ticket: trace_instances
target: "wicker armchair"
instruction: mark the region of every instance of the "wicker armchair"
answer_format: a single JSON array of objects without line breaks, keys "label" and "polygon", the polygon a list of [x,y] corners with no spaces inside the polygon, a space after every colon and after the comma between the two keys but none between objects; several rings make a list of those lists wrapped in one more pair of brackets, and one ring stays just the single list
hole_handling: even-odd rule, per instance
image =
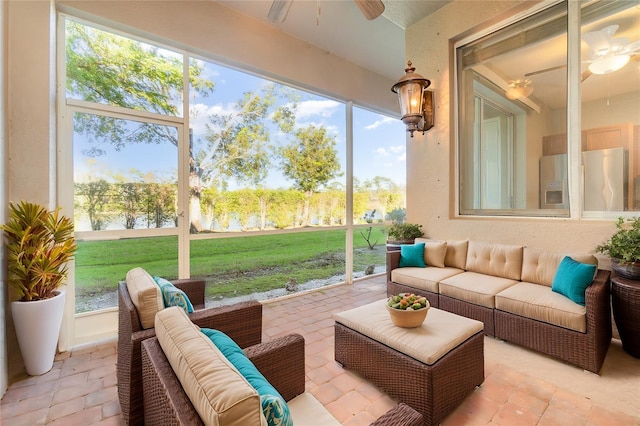
[{"label": "wicker armchair", "polygon": [[[118,287],[119,319],[117,365],[117,375],[118,395],[123,416],[126,424],[138,425],[144,422],[142,375],[141,345],[144,340],[155,337],[155,329],[142,329],[138,313],[130,296],[125,282],[120,282]],[[243,348],[260,343],[262,339],[262,306],[258,301],[244,302],[229,306],[205,309],[204,294],[205,283],[201,280],[186,280],[174,280],[172,283],[185,292],[194,306],[195,311],[189,315],[192,322],[200,327],[217,329],[223,331],[232,338]]]},{"label": "wicker armchair", "polygon": [[[152,425],[200,425],[204,424],[182,387],[163,351],[156,337],[143,342],[142,357],[145,423]],[[277,389],[284,399],[288,401],[305,392],[305,347],[304,338],[296,333],[272,341],[245,348],[246,355],[271,384]],[[422,426],[424,422],[422,415],[405,404],[399,404],[375,422],[375,426]]]}]

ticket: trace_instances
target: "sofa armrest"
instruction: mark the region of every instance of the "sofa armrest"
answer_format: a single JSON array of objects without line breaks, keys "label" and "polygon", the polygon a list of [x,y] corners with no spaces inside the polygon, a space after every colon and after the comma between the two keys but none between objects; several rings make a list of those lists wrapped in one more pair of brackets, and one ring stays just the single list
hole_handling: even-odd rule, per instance
[{"label": "sofa armrest", "polygon": [[285,400],[288,401],[305,392],[305,345],[304,338],[298,334],[291,334],[286,336],[272,340],[272,341],[249,347],[244,350],[248,358],[253,362],[256,367],[265,377],[278,391]]},{"label": "sofa armrest", "polygon": [[199,327],[214,329],[224,332],[242,348],[258,344],[262,341],[262,303],[255,301],[239,302],[232,305],[209,308],[192,312],[189,316],[190,320]]},{"label": "sofa armrest", "polygon": [[611,321],[610,288],[610,276],[611,272],[606,270],[598,270],[595,278],[592,284],[586,289],[585,296],[585,303],[587,319],[587,334],[593,333],[600,334],[604,333],[603,339],[606,339],[607,335],[610,341],[612,328]]},{"label": "sofa armrest", "polygon": [[181,290],[184,291],[187,296],[194,307],[195,310],[205,309],[205,281],[200,279],[178,279],[176,280],[171,280],[171,283]]},{"label": "sofa armrest", "polygon": [[400,248],[399,247],[391,249],[388,248],[386,254],[386,263],[387,281],[390,282],[392,281],[391,276],[391,271],[399,267],[400,257]]},{"label": "sofa armrest", "polygon": [[369,426],[422,426],[424,423],[423,415],[418,412],[409,406],[403,403],[400,403],[386,413]]},{"label": "sofa armrest", "polygon": [[156,337],[144,341],[142,345],[142,372],[143,382],[144,416],[145,424],[160,425],[203,425],[203,422],[184,391],[180,382],[173,370]]}]

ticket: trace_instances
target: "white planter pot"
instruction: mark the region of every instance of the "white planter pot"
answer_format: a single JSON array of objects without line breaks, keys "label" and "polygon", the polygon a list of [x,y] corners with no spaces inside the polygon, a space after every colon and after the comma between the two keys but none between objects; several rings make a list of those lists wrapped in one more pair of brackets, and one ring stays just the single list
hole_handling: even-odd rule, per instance
[{"label": "white planter pot", "polygon": [[56,296],[49,299],[27,302],[15,301],[11,303],[12,315],[17,335],[18,342],[26,369],[27,373],[32,376],[44,374],[52,368],[61,327],[66,295],[62,292],[56,292]]}]

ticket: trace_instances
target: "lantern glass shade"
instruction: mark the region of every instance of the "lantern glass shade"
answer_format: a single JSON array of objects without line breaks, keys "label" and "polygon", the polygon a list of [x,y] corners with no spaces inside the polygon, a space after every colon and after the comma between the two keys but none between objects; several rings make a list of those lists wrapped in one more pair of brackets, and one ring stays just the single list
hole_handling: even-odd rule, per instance
[{"label": "lantern glass shade", "polygon": [[422,99],[423,85],[417,82],[407,82],[398,88],[398,94],[402,116],[416,114],[421,114],[422,110]]}]

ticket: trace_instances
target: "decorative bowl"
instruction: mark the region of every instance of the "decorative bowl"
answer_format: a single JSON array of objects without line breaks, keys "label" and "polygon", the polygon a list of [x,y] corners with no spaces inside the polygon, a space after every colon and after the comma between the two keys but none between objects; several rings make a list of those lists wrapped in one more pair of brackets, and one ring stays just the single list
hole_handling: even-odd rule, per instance
[{"label": "decorative bowl", "polygon": [[[415,328],[420,326],[424,321],[427,315],[430,305],[427,299],[423,297],[408,293],[402,293],[396,296],[391,296],[387,301],[386,307],[389,312],[390,318],[394,325],[405,328]],[[412,309],[412,304],[416,307],[423,306],[422,308],[416,309]],[[407,306],[408,310],[399,306]]]},{"label": "decorative bowl", "polygon": [[404,328],[415,328],[421,326],[426,318],[429,308],[428,306],[417,310],[409,309],[411,310],[400,310],[392,308],[387,305],[387,309],[389,312],[391,320],[396,326]]}]

